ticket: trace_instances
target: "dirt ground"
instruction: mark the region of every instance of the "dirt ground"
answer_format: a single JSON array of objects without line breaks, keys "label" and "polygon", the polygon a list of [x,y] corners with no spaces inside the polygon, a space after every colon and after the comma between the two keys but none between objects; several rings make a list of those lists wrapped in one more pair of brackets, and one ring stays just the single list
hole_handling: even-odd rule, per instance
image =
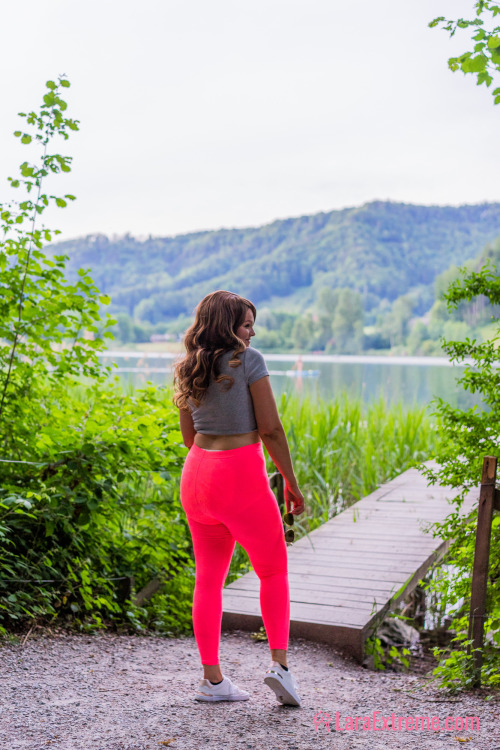
[{"label": "dirt ground", "polygon": [[[25,642],[0,641],[0,750],[142,750],[166,747],[176,750],[310,750],[363,748],[374,750],[385,748],[446,750],[465,746],[469,750],[500,750],[500,699],[485,700],[485,691],[454,697],[440,695],[424,675],[370,671],[333,650],[330,646],[301,639],[290,639],[289,666],[297,680],[303,702],[301,707],[282,707],[262,680],[270,660],[267,642],[257,642],[244,631],[221,634],[221,671],[252,695],[249,701],[200,704],[192,699],[202,672],[194,637],[175,639],[158,636],[118,635],[104,632],[84,635],[35,631]],[[465,727],[465,717],[478,717],[479,729]],[[424,718],[415,731],[415,717],[429,717],[429,729]]]}]

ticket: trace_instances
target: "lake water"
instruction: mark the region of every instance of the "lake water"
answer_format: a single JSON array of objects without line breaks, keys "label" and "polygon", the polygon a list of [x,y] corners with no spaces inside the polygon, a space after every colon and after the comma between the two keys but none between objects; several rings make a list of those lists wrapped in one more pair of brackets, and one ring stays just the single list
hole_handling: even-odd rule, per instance
[{"label": "lake water", "polygon": [[[302,374],[298,372],[298,355],[263,353],[270,373],[272,388],[277,398],[284,392],[300,394],[328,399],[345,392],[369,402],[380,397],[391,403],[402,401],[408,404],[426,405],[435,397],[441,397],[451,404],[466,408],[480,402],[479,396],[466,393],[456,380],[465,372],[463,366],[452,365],[444,358],[356,356],[302,354]],[[124,381],[138,387],[149,381],[158,385],[172,382],[172,364],[178,355],[163,353],[127,351],[109,351],[103,359],[106,363],[116,362],[119,368],[114,370]]]}]

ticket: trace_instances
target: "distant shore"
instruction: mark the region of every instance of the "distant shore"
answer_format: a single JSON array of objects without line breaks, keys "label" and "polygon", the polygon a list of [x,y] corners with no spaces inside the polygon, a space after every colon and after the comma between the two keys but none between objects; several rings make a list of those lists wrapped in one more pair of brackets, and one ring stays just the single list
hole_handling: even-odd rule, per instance
[{"label": "distant shore", "polygon": [[[299,357],[305,362],[378,364],[428,366],[463,366],[472,362],[452,363],[447,357],[429,356],[425,357],[419,356],[383,354],[376,355],[372,354],[327,354],[308,352],[293,352],[281,353],[261,350],[268,361],[296,362]],[[173,359],[184,352],[183,342],[161,342],[154,343],[133,344],[121,347],[113,347],[100,355],[105,358],[160,359]]]}]

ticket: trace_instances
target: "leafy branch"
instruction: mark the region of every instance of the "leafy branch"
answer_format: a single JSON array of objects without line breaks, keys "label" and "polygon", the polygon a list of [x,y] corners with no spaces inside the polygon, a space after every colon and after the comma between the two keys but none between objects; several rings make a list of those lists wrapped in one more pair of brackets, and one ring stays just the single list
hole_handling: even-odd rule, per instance
[{"label": "leafy branch", "polygon": [[104,329],[103,337],[113,337],[107,328],[115,323],[108,315],[103,327],[98,303],[109,304],[109,297],[100,294],[86,270],[80,268],[78,282],[72,285],[65,281],[63,270],[68,256],[60,255],[48,256],[42,251],[43,245],[61,232],[39,225],[40,218],[49,206],[64,208],[76,197],[70,194],[60,196],[47,193],[45,186],[48,176],[71,172],[72,157],[53,152],[50,147],[57,135],[67,141],[71,133],[79,130],[79,121],[66,116],[67,104],[60,94],[71,85],[63,75],[55,82],[49,79],[39,110],[19,114],[25,121],[25,129],[13,132],[24,146],[36,146],[41,150],[34,162],[25,161],[19,166],[19,176],[7,178],[11,187],[25,192],[21,200],[0,204],[0,419],[8,423],[16,414],[7,414],[9,404],[8,393],[12,390],[12,405],[21,393],[28,399],[37,372],[51,380],[82,374],[97,378],[110,370],[100,364],[96,354],[105,347],[99,326]]},{"label": "leafy branch", "polygon": [[[473,29],[472,39],[475,43],[472,50],[467,51],[458,56],[449,58],[447,63],[452,71],[461,70],[465,74],[473,74],[477,76],[477,85],[485,84],[488,88],[493,81],[493,74],[500,71],[500,24],[489,29],[485,28],[485,20],[481,16],[487,16],[489,22],[500,14],[500,5],[490,0],[477,0],[474,5],[477,17],[469,20],[461,18],[457,20],[449,20],[442,16],[433,19],[428,25],[432,28],[439,25],[450,33],[450,37],[454,36],[458,29]],[[494,104],[500,103],[500,87],[493,89]]]}]

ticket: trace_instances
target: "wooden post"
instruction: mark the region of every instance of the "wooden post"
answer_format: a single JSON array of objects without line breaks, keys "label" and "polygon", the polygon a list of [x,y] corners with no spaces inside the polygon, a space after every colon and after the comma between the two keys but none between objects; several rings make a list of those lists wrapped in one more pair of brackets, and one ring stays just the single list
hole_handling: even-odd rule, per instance
[{"label": "wooden post", "polygon": [[132,594],[134,583],[134,577],[123,577],[117,581],[117,596],[120,603],[124,604],[126,600],[130,600],[132,598]]},{"label": "wooden post", "polygon": [[[473,687],[479,687],[481,679],[482,656],[484,629],[484,620],[486,616],[486,598],[491,532],[493,510],[496,505],[496,491],[495,486],[497,463],[497,457],[486,456],[483,460],[482,474],[480,491],[476,537],[472,579],[468,639],[473,641]],[[471,655],[471,649],[469,645],[467,654]]]},{"label": "wooden post", "polygon": [[141,606],[147,600],[148,600],[156,593],[161,589],[165,581],[160,576],[156,576],[150,581],[138,592],[133,600],[133,604],[136,606]]}]

